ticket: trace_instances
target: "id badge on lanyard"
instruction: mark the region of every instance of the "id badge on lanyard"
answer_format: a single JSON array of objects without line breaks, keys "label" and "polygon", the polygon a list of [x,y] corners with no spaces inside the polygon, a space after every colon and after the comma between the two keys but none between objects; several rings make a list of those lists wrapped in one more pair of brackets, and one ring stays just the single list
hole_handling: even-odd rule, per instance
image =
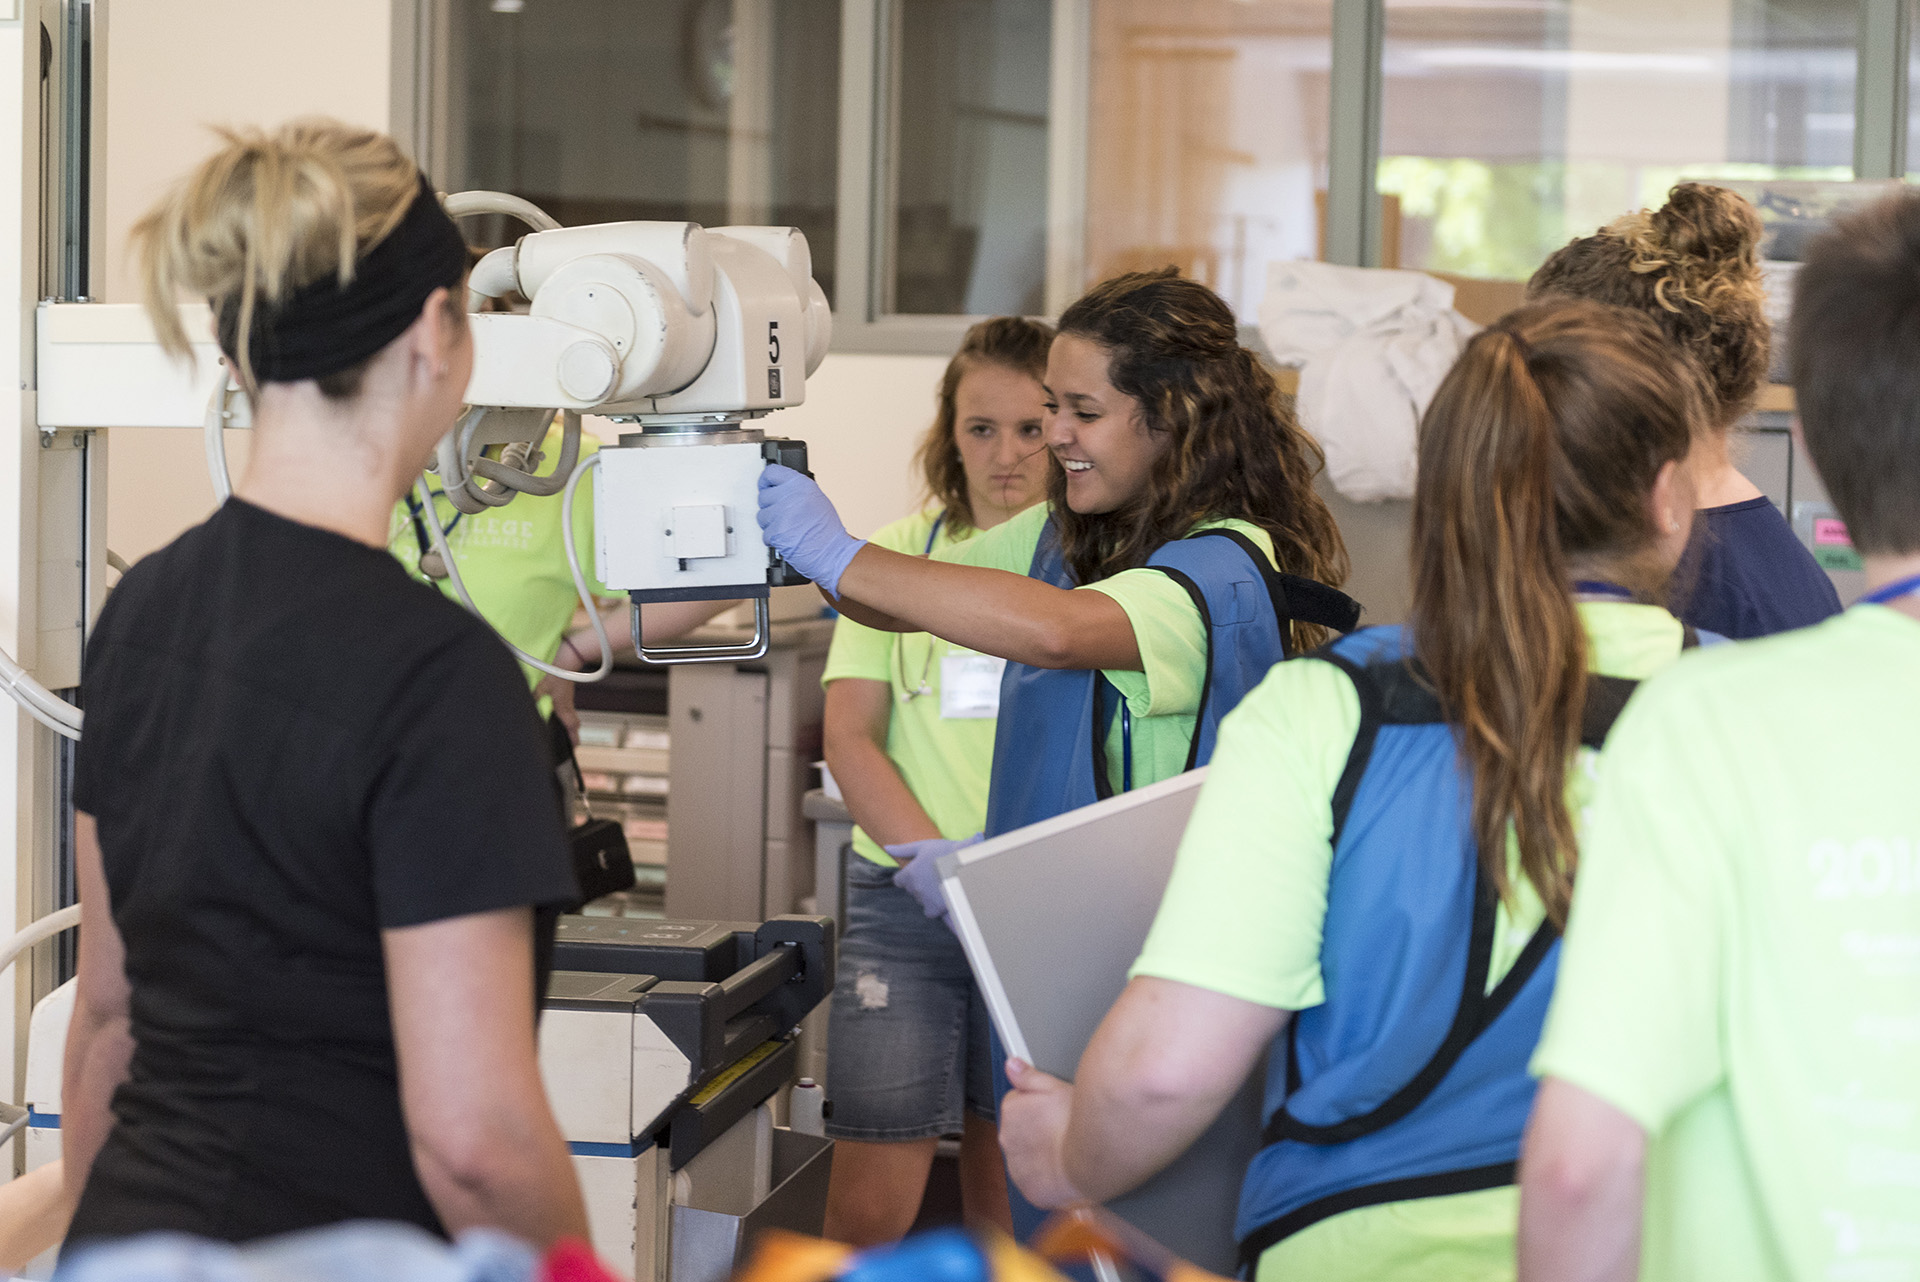
[{"label": "id badge on lanyard", "polygon": [[944,655],[941,660],[941,715],[943,719],[992,719],[998,716],[1001,680],[1006,664],[1006,659],[957,649]]}]

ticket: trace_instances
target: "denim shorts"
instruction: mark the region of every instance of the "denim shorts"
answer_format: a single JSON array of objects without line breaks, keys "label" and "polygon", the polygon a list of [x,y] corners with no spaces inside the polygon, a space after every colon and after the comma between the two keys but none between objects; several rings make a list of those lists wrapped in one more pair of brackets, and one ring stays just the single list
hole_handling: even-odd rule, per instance
[{"label": "denim shorts", "polygon": [[876,1142],[919,1140],[960,1133],[967,1112],[991,1120],[995,1117],[988,1017],[959,941],[942,921],[927,918],[913,895],[892,885],[893,869],[875,864],[849,850],[845,861],[846,929],[841,941],[829,1026],[827,1094],[832,1108],[826,1131],[832,1138]]}]

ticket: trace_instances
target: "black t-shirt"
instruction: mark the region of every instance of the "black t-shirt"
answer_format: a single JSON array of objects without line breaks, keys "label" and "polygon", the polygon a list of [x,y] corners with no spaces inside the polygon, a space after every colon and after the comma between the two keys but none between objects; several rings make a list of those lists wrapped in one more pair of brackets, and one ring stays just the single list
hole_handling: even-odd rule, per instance
[{"label": "black t-shirt", "polygon": [[1840,612],[1841,606],[1834,585],[1770,500],[1763,496],[1697,512],[1689,543],[1674,579],[1683,596],[1674,612],[1688,624],[1735,640],[1750,639],[1813,624]]},{"label": "black t-shirt", "polygon": [[112,1104],[116,1122],[91,1171],[68,1241],[169,1229],[233,1242],[365,1216],[442,1229],[414,1171],[400,1105],[380,931],[505,907],[564,904],[576,895],[548,752],[534,703],[516,664],[484,625],[405,573],[387,553],[232,499],[209,520],[134,567],[113,591],[88,648],[75,804],[97,820],[113,916],[125,945],[136,1053]]}]

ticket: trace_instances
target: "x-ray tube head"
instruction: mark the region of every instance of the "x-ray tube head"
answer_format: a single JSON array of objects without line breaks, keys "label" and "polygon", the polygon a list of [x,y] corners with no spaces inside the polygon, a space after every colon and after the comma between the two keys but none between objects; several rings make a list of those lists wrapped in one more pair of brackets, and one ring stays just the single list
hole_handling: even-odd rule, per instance
[{"label": "x-ray tube head", "polygon": [[[791,571],[764,546],[757,520],[757,476],[773,458],[805,468],[804,444],[767,439],[751,420],[804,401],[806,381],[826,356],[833,324],[826,297],[813,278],[810,248],[803,233],[788,227],[703,228],[692,223],[632,222],[537,231],[485,257],[472,273],[469,291],[484,298],[521,294],[530,302],[526,313],[473,316],[476,358],[467,401],[493,411],[465,427],[441,450],[439,469],[455,506],[494,506],[511,498],[503,491],[539,492],[539,478],[519,479],[478,452],[518,432],[537,442],[551,408],[603,415],[638,427],[601,451],[595,483],[596,558],[603,585],[629,594],[636,608],[661,601],[748,598],[756,601],[755,654],[766,646],[769,588],[793,581]],[[747,657],[740,646],[674,649],[672,661]]]}]

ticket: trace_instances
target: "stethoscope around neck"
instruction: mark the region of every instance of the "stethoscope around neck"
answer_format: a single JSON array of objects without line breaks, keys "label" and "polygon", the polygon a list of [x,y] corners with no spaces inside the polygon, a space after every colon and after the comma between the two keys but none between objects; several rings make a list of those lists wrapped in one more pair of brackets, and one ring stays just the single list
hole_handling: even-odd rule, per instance
[{"label": "stethoscope around neck", "polygon": [[[896,697],[900,704],[904,705],[921,696],[934,694],[929,681],[934,648],[931,637],[918,681],[910,686],[906,677],[903,645],[897,641],[892,648],[898,690]],[[927,537],[922,556],[929,557],[944,525],[945,515],[944,509],[935,519]]]},{"label": "stethoscope around neck", "polygon": [[[423,521],[424,510],[421,502],[411,489],[403,496],[419,548],[419,568],[421,573],[430,579],[441,580],[448,578],[449,572],[438,552],[433,548]],[[465,514],[456,508],[453,518],[442,527],[443,536],[451,536]],[[430,490],[428,501],[444,496]]]},{"label": "stethoscope around neck", "polygon": [[[902,646],[897,643],[893,646],[894,661],[899,690],[896,697],[903,706],[916,698],[933,693],[929,680],[934,649],[931,637],[918,682],[910,686],[906,679]],[[1122,694],[1119,715],[1121,735],[1122,792],[1131,791],[1133,786],[1132,716],[1128,703]],[[944,510],[935,520],[929,532],[922,555],[930,556],[944,523]]]}]

